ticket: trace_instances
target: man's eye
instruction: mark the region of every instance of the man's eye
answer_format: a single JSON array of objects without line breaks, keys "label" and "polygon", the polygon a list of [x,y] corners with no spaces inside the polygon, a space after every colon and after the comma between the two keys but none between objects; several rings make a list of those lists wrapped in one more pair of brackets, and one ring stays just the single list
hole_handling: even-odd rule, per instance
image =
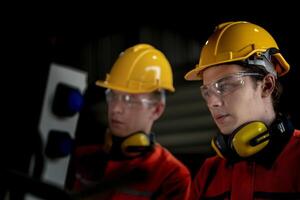
[{"label": "man's eye", "polygon": [[124,97],[124,101],[127,102],[131,102],[131,100],[132,100],[130,96],[126,95]]},{"label": "man's eye", "polygon": [[219,83],[216,85],[219,92],[222,93],[228,91],[230,89],[230,85],[225,83]]}]

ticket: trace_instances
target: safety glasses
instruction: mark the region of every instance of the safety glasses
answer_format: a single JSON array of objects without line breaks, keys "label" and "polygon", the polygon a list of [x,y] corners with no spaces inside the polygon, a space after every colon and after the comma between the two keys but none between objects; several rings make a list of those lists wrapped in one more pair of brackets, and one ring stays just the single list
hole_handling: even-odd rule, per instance
[{"label": "safety glasses", "polygon": [[108,104],[109,105],[116,104],[114,103],[120,102],[127,107],[132,108],[132,107],[145,106],[152,105],[156,103],[155,101],[144,97],[143,98],[139,96],[136,94],[123,94],[117,93],[110,89],[108,89],[105,91],[106,97],[106,101]]},{"label": "safety glasses", "polygon": [[200,88],[202,96],[206,101],[212,94],[217,96],[219,97],[223,97],[231,93],[244,86],[245,83],[242,77],[247,76],[263,76],[263,75],[258,73],[244,72],[238,72],[229,75],[207,85],[202,85]]}]

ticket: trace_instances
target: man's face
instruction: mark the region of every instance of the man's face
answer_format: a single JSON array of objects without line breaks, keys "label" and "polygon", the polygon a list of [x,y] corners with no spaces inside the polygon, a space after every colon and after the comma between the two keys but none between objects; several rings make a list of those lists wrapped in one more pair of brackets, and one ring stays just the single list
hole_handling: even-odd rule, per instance
[{"label": "man's face", "polygon": [[108,122],[110,131],[113,135],[121,137],[125,137],[135,132],[139,131],[143,131],[146,133],[150,132],[154,121],[160,116],[162,110],[160,110],[161,102],[155,102],[149,93],[143,94],[131,94],[114,90],[107,90],[106,94],[108,109]]},{"label": "man's face", "polygon": [[263,121],[265,113],[264,102],[261,94],[262,92],[261,82],[257,82],[257,87],[254,86],[254,81],[250,78],[251,74],[247,74],[243,68],[238,65],[232,64],[228,64],[226,65],[220,65],[207,68],[203,73],[203,85],[201,88],[202,95],[206,101],[207,105],[216,124],[222,133],[227,135],[232,133],[237,128],[241,125],[247,122],[257,120]]}]

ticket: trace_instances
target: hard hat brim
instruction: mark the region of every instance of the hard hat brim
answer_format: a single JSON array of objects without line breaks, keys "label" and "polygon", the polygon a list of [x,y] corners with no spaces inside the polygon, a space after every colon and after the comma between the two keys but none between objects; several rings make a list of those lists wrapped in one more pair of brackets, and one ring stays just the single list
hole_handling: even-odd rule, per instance
[{"label": "hard hat brim", "polygon": [[[212,66],[229,63],[235,61],[242,60],[248,58],[250,54],[246,56],[241,58],[235,59],[230,60],[232,61],[226,62],[217,62],[210,65],[206,65],[202,66],[196,65],[193,70],[188,71],[184,77],[187,80],[201,80],[203,79],[202,72],[205,69]],[[282,76],[286,74],[289,70],[290,69],[290,65],[288,63],[281,54],[282,53],[278,53],[271,55],[274,56],[277,61],[278,61],[280,69],[276,69],[278,76]]]},{"label": "hard hat brim", "polygon": [[[118,90],[119,91],[133,94],[150,93],[158,90],[157,87],[149,88],[148,87],[146,91],[144,88],[142,88],[139,90],[135,88],[136,89],[130,89],[127,87],[122,87],[114,85],[111,84],[106,81],[101,81],[99,80],[95,82],[96,85],[102,87],[114,90]],[[162,88],[160,89],[165,89],[172,92],[175,92],[175,89],[173,88]]]},{"label": "hard hat brim", "polygon": [[199,71],[203,70],[197,66],[199,65],[196,65],[195,68],[186,73],[187,74],[183,77],[187,80],[202,80],[202,74],[199,74]]}]

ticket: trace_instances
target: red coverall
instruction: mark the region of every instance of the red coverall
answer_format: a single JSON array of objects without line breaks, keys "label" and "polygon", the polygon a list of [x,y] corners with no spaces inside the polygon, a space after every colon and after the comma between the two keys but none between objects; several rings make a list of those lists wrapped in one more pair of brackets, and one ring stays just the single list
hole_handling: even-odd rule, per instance
[{"label": "red coverall", "polygon": [[[76,152],[78,158],[82,157],[87,159],[78,159],[76,166],[76,175],[75,182],[72,189],[79,192],[84,191],[88,199],[138,200],[147,200],[151,199],[164,200],[184,200],[189,199],[191,183],[190,171],[168,151],[159,144],[155,144],[153,151],[149,152],[145,155],[130,159],[116,160],[105,159],[98,147],[83,147]],[[86,192],[90,190],[90,194]]]},{"label": "red coverall", "polygon": [[294,134],[288,142],[270,165],[266,165],[256,160],[244,160],[231,164],[230,164],[225,160],[217,156],[209,158],[203,164],[194,181],[194,186],[192,190],[192,195],[191,199],[222,199],[241,200],[264,199],[300,199],[300,130],[295,130]]}]

